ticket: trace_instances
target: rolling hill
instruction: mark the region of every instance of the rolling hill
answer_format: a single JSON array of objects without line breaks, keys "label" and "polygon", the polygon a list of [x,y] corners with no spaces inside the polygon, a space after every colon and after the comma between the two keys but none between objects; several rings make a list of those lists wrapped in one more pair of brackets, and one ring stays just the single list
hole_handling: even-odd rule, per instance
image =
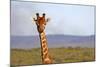
[{"label": "rolling hill", "polygon": [[[74,47],[78,47],[76,46],[81,47],[94,47],[95,45],[95,36],[94,35],[88,36],[78,36],[64,35],[47,35],[48,45],[50,48],[57,47],[70,47],[68,46]],[[23,49],[35,48],[40,47],[40,41],[38,36],[11,36],[10,42],[11,46],[11,48],[25,48]]]}]

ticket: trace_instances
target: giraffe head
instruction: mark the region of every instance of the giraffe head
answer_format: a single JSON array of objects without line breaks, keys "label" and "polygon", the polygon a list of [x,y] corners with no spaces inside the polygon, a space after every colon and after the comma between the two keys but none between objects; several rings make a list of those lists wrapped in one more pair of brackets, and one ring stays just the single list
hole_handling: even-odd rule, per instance
[{"label": "giraffe head", "polygon": [[36,21],[34,17],[34,21],[36,22],[37,28],[39,33],[42,33],[44,30],[46,25],[46,21],[47,23],[49,19],[46,20],[45,17],[45,13],[42,14],[42,17],[39,16],[39,13],[36,13],[37,18]]}]

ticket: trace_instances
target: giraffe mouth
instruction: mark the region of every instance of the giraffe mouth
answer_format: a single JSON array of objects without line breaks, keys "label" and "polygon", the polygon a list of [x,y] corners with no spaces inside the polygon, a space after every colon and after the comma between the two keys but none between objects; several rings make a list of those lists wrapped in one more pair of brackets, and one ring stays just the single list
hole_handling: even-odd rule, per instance
[{"label": "giraffe mouth", "polygon": [[41,34],[44,30],[45,28],[44,24],[43,26],[39,26],[38,30]]}]

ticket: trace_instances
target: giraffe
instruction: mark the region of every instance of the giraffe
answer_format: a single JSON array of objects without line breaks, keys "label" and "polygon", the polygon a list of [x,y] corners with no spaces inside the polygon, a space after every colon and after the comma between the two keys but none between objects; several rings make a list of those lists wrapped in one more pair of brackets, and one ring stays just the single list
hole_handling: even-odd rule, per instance
[{"label": "giraffe", "polygon": [[37,19],[33,18],[36,24],[39,35],[40,39],[41,49],[42,63],[45,64],[51,64],[52,62],[49,54],[48,51],[47,41],[46,36],[44,31],[46,24],[47,23],[49,19],[46,20],[45,18],[45,14],[44,12],[42,17],[39,16],[39,13],[36,13]]}]

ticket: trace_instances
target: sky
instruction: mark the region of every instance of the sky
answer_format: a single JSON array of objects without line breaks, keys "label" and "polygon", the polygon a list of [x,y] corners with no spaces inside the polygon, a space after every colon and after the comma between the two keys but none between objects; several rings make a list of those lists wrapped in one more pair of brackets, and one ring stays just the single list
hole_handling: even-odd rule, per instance
[{"label": "sky", "polygon": [[85,36],[94,35],[95,33],[95,7],[93,6],[89,6],[77,5],[61,4],[57,4],[45,3],[29,2],[15,1],[11,1],[11,36],[29,36],[38,35],[38,34],[37,30],[36,25],[32,18],[36,18],[36,13],[39,13],[41,17],[42,13],[46,13],[46,18],[49,18],[50,20],[47,24],[45,30],[46,34],[49,35],[70,35]]}]

